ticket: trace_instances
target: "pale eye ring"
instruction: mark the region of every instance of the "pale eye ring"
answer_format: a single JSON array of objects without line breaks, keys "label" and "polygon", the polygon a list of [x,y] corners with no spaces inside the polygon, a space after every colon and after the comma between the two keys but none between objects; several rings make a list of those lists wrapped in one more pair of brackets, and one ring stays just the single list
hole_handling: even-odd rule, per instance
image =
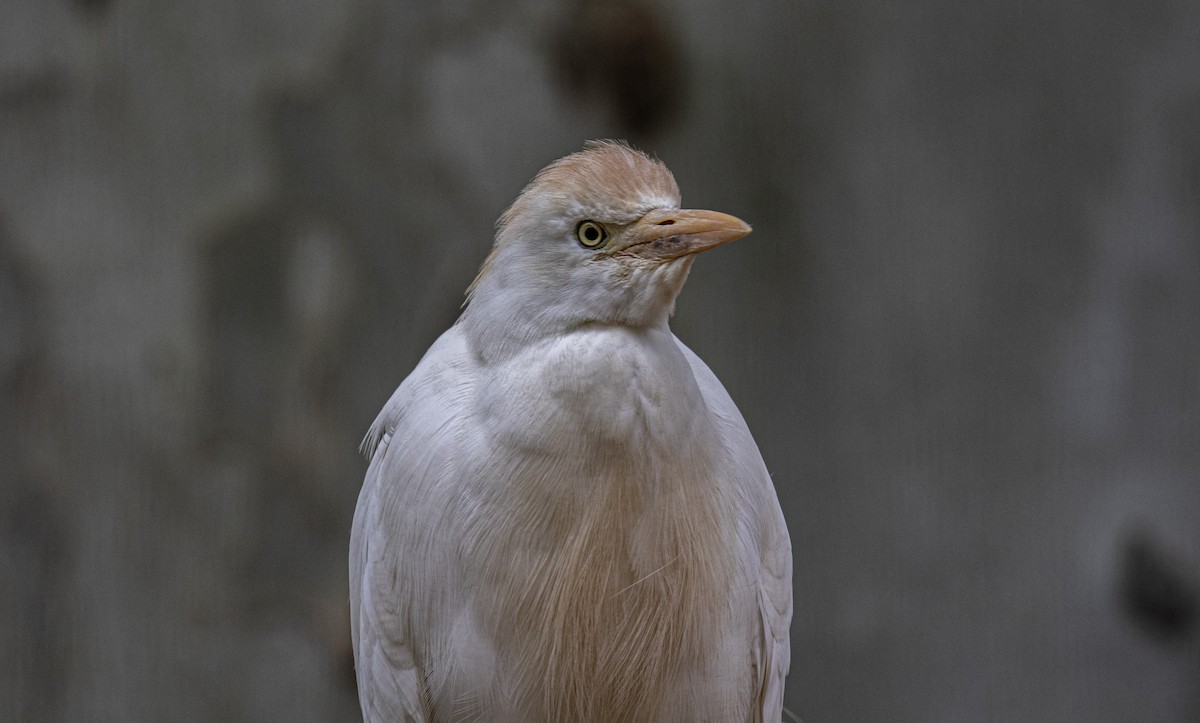
[{"label": "pale eye ring", "polygon": [[608,235],[604,227],[594,221],[586,220],[580,223],[576,230],[576,237],[579,243],[585,248],[592,249],[599,247],[606,241]]}]

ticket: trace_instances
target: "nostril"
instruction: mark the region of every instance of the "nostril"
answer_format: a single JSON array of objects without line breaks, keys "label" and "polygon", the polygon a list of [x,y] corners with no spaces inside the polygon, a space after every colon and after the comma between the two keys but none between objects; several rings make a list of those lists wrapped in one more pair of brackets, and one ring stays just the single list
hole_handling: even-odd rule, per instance
[{"label": "nostril", "polygon": [[667,226],[672,225],[676,222],[672,219],[668,219],[659,222],[655,225],[662,226]]}]

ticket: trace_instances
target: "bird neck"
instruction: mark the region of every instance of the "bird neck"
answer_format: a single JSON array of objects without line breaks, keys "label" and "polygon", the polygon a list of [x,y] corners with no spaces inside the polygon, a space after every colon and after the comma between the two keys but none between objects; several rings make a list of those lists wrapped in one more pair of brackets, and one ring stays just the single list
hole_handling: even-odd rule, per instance
[{"label": "bird neck", "polygon": [[537,273],[530,269],[493,268],[482,274],[472,292],[460,322],[478,355],[486,360],[507,358],[549,337],[563,335],[588,326],[622,326],[635,329],[666,329],[677,297],[689,273],[693,257],[687,256],[670,262],[631,267],[611,264],[609,272],[557,276]]}]

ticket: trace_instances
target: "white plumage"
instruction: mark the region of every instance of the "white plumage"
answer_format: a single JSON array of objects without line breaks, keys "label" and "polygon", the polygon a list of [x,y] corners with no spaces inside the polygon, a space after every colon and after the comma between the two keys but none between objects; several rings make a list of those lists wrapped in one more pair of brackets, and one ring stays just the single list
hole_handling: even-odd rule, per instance
[{"label": "white plumage", "polygon": [[597,142],[544,168],[502,217],[492,253],[469,291],[468,307],[388,400],[363,442],[371,460],[356,510],[350,549],[351,620],[361,704],[366,721],[541,723],[780,721],[792,604],[790,543],[776,496],[760,454],[736,406],[707,366],[672,334],[667,322],[696,253],[735,239],[751,230],[742,221],[716,212],[679,210],[678,188],[666,167],[619,142]]}]

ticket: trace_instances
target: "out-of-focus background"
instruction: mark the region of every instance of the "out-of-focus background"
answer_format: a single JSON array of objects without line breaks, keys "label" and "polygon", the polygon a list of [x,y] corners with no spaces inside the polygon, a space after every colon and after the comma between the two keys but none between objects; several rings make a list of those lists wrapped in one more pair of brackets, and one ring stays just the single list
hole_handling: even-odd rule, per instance
[{"label": "out-of-focus background", "polygon": [[787,707],[805,721],[1200,721],[1200,3],[1190,0],[1131,2],[579,0],[556,2],[349,0],[5,0],[0,11],[0,719],[7,721],[353,721],[357,715],[347,622],[346,545],[364,464],[354,447],[384,400],[456,314],[500,212],[539,167],[594,137],[624,137],[666,160],[690,205],[730,211],[752,222],[755,234],[698,260],[672,325],[710,363],[741,407],[774,476],[794,540],[796,593]]}]

